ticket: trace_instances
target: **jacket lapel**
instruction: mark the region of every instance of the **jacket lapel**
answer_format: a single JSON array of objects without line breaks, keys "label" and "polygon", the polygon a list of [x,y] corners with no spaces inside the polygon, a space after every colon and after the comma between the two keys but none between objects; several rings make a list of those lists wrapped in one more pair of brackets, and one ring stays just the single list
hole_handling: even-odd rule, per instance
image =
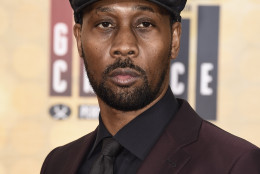
[{"label": "jacket lapel", "polygon": [[76,174],[78,169],[80,166],[85,156],[91,149],[92,145],[95,140],[97,132],[97,128],[95,131],[79,139],[72,143],[72,145],[67,148],[65,147],[62,152],[64,154],[65,152],[66,156],[60,157],[64,159],[58,159],[64,162],[62,162],[63,164],[61,165],[57,165],[55,166],[59,166],[62,168],[55,170],[57,171],[56,174]]},{"label": "jacket lapel", "polygon": [[81,145],[79,143],[78,149],[75,149],[75,153],[78,153],[76,154],[75,155],[75,156],[73,160],[74,165],[73,166],[71,174],[75,174],[79,168],[83,160],[86,155],[91,149],[92,145],[95,140],[97,132],[97,128],[89,137],[85,139]]},{"label": "jacket lapel", "polygon": [[181,106],[177,114],[173,118],[163,133],[160,138],[146,158],[136,174],[142,174],[147,173],[152,174],[156,174],[160,173],[165,174],[175,174],[179,173],[182,168],[187,164],[191,157],[183,148],[183,147],[188,145],[192,143],[197,140],[202,121],[202,120],[195,112],[187,102],[179,99],[178,101]]}]

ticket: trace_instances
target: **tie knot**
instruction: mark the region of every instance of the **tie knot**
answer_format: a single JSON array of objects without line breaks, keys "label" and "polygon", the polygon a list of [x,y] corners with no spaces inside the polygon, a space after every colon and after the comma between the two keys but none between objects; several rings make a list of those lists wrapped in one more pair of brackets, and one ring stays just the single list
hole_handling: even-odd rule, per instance
[{"label": "tie knot", "polygon": [[115,139],[111,138],[105,138],[103,141],[101,153],[105,156],[115,157],[119,152],[121,148],[121,146]]}]

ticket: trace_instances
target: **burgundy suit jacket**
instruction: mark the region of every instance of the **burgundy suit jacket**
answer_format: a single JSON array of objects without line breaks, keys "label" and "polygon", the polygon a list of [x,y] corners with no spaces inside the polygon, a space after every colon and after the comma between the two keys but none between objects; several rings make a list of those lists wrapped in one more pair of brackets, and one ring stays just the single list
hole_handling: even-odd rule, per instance
[{"label": "burgundy suit jacket", "polygon": [[[260,174],[260,149],[246,141],[230,134],[210,123],[200,118],[185,100],[179,100],[181,107],[169,124],[138,170],[137,174],[220,174]],[[97,129],[91,133],[73,142],[55,149],[49,153],[44,162],[41,170],[41,174],[76,174],[77,171],[84,157],[90,150],[97,134]]]}]

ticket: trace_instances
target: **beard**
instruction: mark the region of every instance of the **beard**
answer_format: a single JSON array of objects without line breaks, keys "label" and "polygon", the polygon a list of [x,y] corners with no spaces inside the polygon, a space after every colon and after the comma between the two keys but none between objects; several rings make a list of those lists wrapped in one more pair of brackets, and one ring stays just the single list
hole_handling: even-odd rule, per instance
[{"label": "beard", "polygon": [[[143,108],[149,104],[156,99],[163,83],[166,77],[169,67],[164,67],[162,72],[160,76],[160,80],[156,83],[154,90],[148,82],[148,78],[146,73],[143,69],[138,66],[133,64],[132,60],[130,58],[122,59],[118,58],[114,63],[106,67],[105,71],[103,72],[101,81],[98,83],[93,74],[88,70],[88,66],[84,52],[83,53],[83,58],[86,71],[91,85],[93,89],[97,96],[109,106],[117,110],[124,111],[134,111]],[[140,77],[142,84],[138,86],[133,87],[129,86],[117,86],[117,89],[109,87],[108,82],[108,73],[118,68],[129,68],[134,70],[140,73]]]}]

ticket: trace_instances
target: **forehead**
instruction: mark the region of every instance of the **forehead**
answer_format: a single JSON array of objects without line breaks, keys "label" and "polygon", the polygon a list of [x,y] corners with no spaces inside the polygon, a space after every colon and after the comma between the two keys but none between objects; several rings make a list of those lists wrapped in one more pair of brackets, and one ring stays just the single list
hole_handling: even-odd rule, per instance
[{"label": "forehead", "polygon": [[97,2],[92,4],[84,9],[84,13],[97,12],[111,12],[119,10],[125,11],[123,10],[128,9],[134,11],[144,11],[166,15],[170,15],[170,13],[165,9],[152,2],[150,2],[146,0],[101,0]]}]

